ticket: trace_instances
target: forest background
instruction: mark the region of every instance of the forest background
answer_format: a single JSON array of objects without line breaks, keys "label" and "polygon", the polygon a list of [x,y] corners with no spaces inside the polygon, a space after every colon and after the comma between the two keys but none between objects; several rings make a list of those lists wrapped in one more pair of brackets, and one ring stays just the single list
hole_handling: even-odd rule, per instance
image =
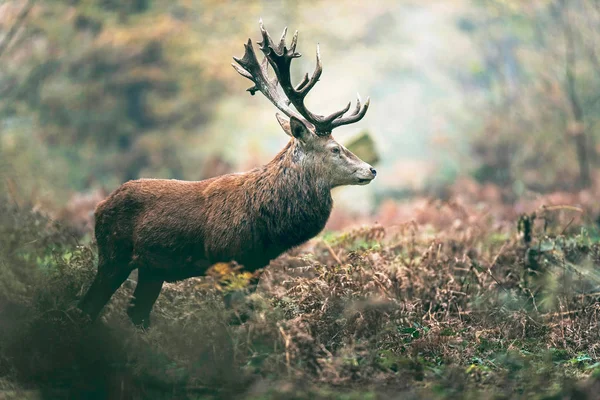
[{"label": "forest background", "polygon": [[[311,1],[14,0],[0,2],[0,336],[0,387],[11,393],[49,396],[88,393],[143,398],[149,393],[186,398],[237,395],[275,398],[305,391],[308,396],[438,396],[445,397],[505,393],[508,397],[585,395],[592,392],[599,369],[597,312],[600,196],[600,3],[596,0]],[[376,164],[379,176],[370,186],[335,189],[335,210],[322,236],[278,260],[253,301],[254,318],[240,326],[222,325],[228,313],[216,305],[215,293],[245,284],[244,276],[224,267],[210,279],[173,286],[159,299],[157,329],[147,334],[133,330],[115,306],[106,313],[99,338],[73,328],[66,316],[92,276],[96,259],[92,230],[94,205],[124,181],[144,177],[197,180],[256,167],[268,161],[287,143],[268,100],[245,92],[251,84],[229,67],[233,56],[241,56],[246,39],[259,40],[258,20],[261,16],[272,35],[287,26],[300,31],[299,51],[304,55],[292,65],[296,78],[314,68],[315,45],[319,42],[325,71],[307,102],[322,115],[338,109],[358,93],[371,98],[371,108],[361,123],[336,129],[335,138],[346,144],[370,138],[367,154]],[[115,356],[90,362],[78,348],[87,341]],[[101,380],[92,373],[100,363],[108,371]],[[126,284],[115,302],[124,301],[132,289]],[[229,341],[214,337],[220,331]]]}]

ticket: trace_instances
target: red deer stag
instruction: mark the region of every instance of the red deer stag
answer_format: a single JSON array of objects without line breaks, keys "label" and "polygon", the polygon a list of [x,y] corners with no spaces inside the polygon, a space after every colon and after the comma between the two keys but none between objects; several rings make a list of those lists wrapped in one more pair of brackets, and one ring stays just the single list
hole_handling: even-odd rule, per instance
[{"label": "red deer stag", "polygon": [[[309,240],[324,228],[332,209],[331,189],[343,185],[365,185],[375,178],[376,170],[332,139],[331,133],[334,128],[361,120],[367,111],[369,100],[362,106],[358,97],[356,108],[347,116],[350,105],[328,116],[315,115],[305,106],[305,97],[318,81],[322,71],[318,46],[316,68],[311,78],[307,73],[298,85],[292,85],[290,73],[291,60],[301,56],[296,51],[297,31],[288,49],[285,40],[285,29],[280,41],[275,44],[260,21],[262,40],[259,45],[266,58],[259,64],[250,39],[245,46],[245,55],[232,66],[243,76],[253,81],[254,86],[247,90],[253,95],[259,91],[290,119],[277,114],[278,121],[291,140],[269,164],[244,173],[228,174],[200,181],[141,179],[125,183],[98,205],[95,211],[96,224],[95,229],[99,255],[98,271],[94,281],[78,307],[93,320],[134,269],[138,269],[138,281],[128,312],[133,323],[146,328],[149,324],[149,315],[165,281],[171,282],[205,274],[211,265],[220,262],[235,261],[251,272],[263,268],[282,253]],[[276,77],[269,77],[267,71],[269,64],[274,71]]]}]

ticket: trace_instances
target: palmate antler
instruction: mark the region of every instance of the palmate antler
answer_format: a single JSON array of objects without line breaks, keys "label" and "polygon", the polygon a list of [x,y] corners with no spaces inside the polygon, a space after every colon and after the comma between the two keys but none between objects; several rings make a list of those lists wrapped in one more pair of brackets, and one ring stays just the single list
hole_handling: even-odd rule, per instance
[{"label": "palmate antler", "polygon": [[[261,92],[281,111],[289,117],[293,116],[313,126],[317,135],[325,136],[330,134],[334,128],[356,122],[363,118],[369,106],[369,97],[363,106],[359,95],[357,98],[357,103],[353,112],[348,115],[344,116],[350,108],[351,102],[343,109],[326,116],[317,115],[308,110],[304,103],[304,99],[317,82],[322,72],[322,67],[318,44],[316,55],[316,67],[311,77],[306,74],[300,83],[294,87],[291,81],[290,65],[294,58],[298,58],[302,55],[295,52],[298,35],[298,30],[294,34],[290,48],[287,48],[285,40],[287,28],[285,28],[279,43],[275,44],[264,27],[262,20],[260,20],[260,27],[263,39],[259,44],[261,50],[265,56],[263,62],[259,64],[250,39],[245,46],[245,54],[241,59],[234,57],[237,64],[231,63],[237,72],[254,82],[254,86],[248,89],[253,96],[257,90]],[[272,79],[268,78],[267,70],[268,64],[272,67],[276,76]],[[283,89],[283,95],[278,89],[278,85]],[[297,111],[290,108],[291,103]]]}]

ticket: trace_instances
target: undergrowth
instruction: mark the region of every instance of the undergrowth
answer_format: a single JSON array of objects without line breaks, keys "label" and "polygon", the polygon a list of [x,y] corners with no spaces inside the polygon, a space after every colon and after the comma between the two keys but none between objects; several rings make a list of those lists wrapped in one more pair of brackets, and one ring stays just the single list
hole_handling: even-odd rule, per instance
[{"label": "undergrowth", "polygon": [[[74,307],[93,278],[96,262],[96,247],[79,239],[41,214],[3,202],[0,206],[0,389],[7,398],[211,399],[222,398],[274,399],[463,398],[518,398],[529,399],[592,398],[598,390],[600,371],[599,339],[600,253],[596,229],[590,224],[573,224],[569,209],[542,210],[515,221],[469,220],[469,210],[456,210],[453,223],[443,229],[410,223],[386,229],[377,225],[342,233],[327,233],[275,260],[263,275],[258,290],[232,311],[224,310],[221,292],[245,286],[249,278],[226,265],[218,265],[210,276],[166,285],[153,311],[153,326],[148,332],[134,329],[124,313],[135,282],[135,274],[119,290],[96,323],[89,325]],[[244,313],[250,318],[243,322],[236,317]]]}]

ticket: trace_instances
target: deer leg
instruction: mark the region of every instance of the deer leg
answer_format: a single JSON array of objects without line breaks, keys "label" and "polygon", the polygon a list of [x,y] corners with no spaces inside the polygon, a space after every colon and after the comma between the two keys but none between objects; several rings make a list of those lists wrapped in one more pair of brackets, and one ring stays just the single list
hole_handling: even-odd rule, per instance
[{"label": "deer leg", "polygon": [[160,293],[164,281],[161,279],[154,276],[147,269],[138,269],[138,282],[128,309],[128,314],[133,324],[144,329],[148,329],[150,325],[150,313],[154,304]]},{"label": "deer leg", "polygon": [[89,316],[92,321],[96,319],[102,309],[108,302],[112,296],[130,274],[131,269],[127,268],[120,268],[120,266],[103,264],[99,266],[97,274],[92,284],[85,295],[80,302],[78,306],[83,312]]}]

